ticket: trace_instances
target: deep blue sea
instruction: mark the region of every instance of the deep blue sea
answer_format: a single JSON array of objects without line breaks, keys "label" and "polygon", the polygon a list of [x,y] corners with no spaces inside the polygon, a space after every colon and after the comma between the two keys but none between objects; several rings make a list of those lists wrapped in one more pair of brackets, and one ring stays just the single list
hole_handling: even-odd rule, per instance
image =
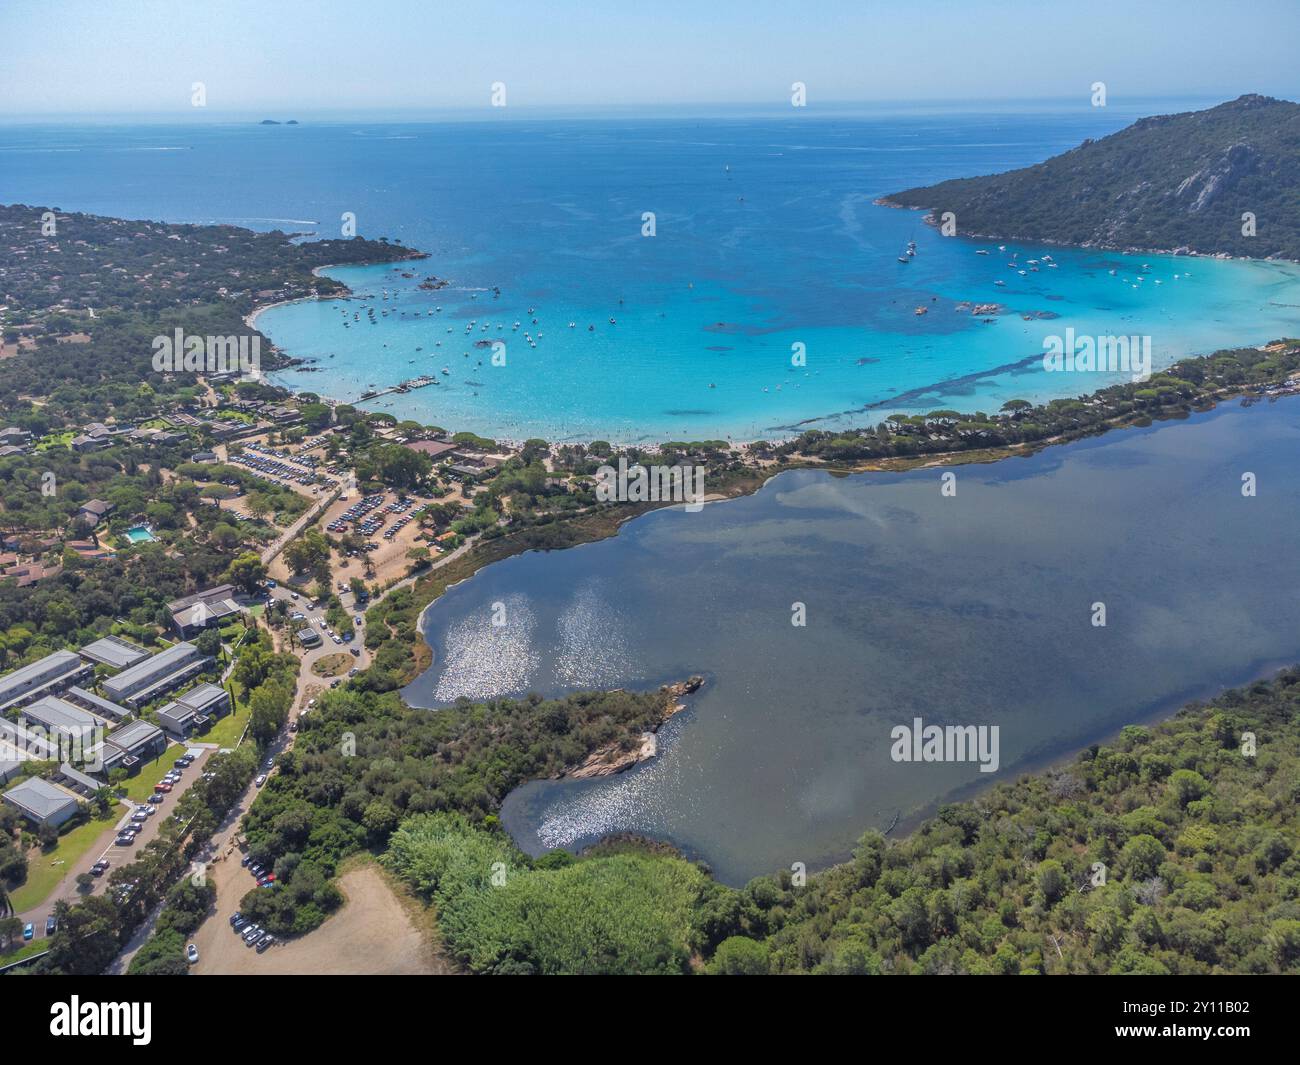
[{"label": "deep blue sea", "polygon": [[[400,417],[507,438],[639,441],[730,436],[739,439],[879,421],[894,410],[993,409],[1008,399],[1087,394],[1111,378],[1041,370],[1045,335],[1148,335],[1157,367],[1181,356],[1300,332],[1300,269],[1295,265],[1115,254],[944,238],[913,213],[873,205],[882,193],[1030,164],[1150,114],[1188,109],[1168,101],[1126,108],[845,111],[797,114],[410,121],[311,120],[295,127],[223,122],[0,126],[0,200],[115,215],[338,236],[346,212],[364,236],[387,236],[430,253],[421,263],[336,270],[357,298],[271,308],[257,322],[283,349],[309,361],[279,381],[343,400],[426,373],[440,384],[367,402]],[[860,832],[990,779],[969,765],[903,766],[888,759],[889,727],[900,722],[998,724],[1003,740],[997,779],[1299,654],[1294,590],[1277,576],[1296,572],[1300,420],[1293,400],[1130,432],[959,472],[956,497],[940,496],[937,471],[838,478],[810,471],[782,475],[754,496],[689,513],[656,511],[599,545],[508,559],[445,594],[425,618],[436,665],[405,693],[417,706],[508,692],[659,683],[700,671],[710,678],[700,698],[661,731],[659,758],[613,780],[528,784],[508,800],[502,818],[525,847],[578,846],[607,832],[632,829],[671,839],[711,861],[726,881],[843,855]],[[974,317],[964,302],[1000,302],[1004,313]],[[1259,496],[1241,497],[1241,473],[1258,474]],[[1096,601],[1109,605],[1105,629],[1088,621]],[[807,606],[807,627],[789,624],[794,602]],[[511,621],[501,629],[488,620],[498,602]],[[449,283],[435,292],[417,288],[431,274]]]},{"label": "deep blue sea", "polygon": [[[219,222],[337,237],[346,211],[364,236],[396,238],[431,255],[415,265],[335,269],[362,300],[299,303],[267,311],[257,322],[285,351],[310,361],[277,381],[344,400],[427,373],[439,384],[366,404],[404,418],[506,438],[638,441],[789,435],[801,428],[873,423],[898,410],[994,409],[1008,399],[1083,394],[1117,379],[1103,374],[1045,374],[1039,361],[1049,334],[1149,336],[1157,367],[1187,354],[1296,333],[1300,269],[1293,265],[1115,254],[945,239],[913,213],[873,205],[881,194],[939,180],[1024,166],[1126,125],[1139,115],[1186,108],[1164,101],[1125,108],[845,111],[674,118],[502,118],[491,122],[312,121],[293,127],[235,123],[0,127],[0,200],[170,221]],[[991,322],[970,314],[970,302],[998,302],[1006,309]],[[436,292],[416,287],[431,274],[450,283]],[[491,361],[493,341],[503,343],[504,366]],[[916,257],[899,264],[912,240]]]}]

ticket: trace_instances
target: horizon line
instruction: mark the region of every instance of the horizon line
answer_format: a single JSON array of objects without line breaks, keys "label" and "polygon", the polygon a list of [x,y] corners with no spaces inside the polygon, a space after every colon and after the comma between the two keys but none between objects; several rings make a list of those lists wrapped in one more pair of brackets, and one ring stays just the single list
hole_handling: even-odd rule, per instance
[{"label": "horizon line", "polygon": [[1081,110],[1124,110],[1144,104],[1168,101],[1227,103],[1246,95],[1259,95],[1294,103],[1286,97],[1251,90],[1229,95],[1201,90],[1166,94],[1137,95],[1109,102],[1105,108],[1091,108],[1086,94],[1063,96],[922,97],[824,100],[794,108],[788,101],[677,101],[665,102],[514,104],[504,107],[485,105],[401,106],[374,105],[296,108],[289,104],[270,104],[258,109],[244,105],[229,108],[181,107],[164,110],[40,111],[0,111],[0,122],[24,122],[120,119],[211,119],[270,120],[282,124],[302,117],[412,118],[424,115],[446,117],[492,116],[496,120],[507,120],[512,113],[536,116],[551,114],[584,115],[652,113],[661,118],[664,111],[687,111],[695,114],[709,109],[763,111],[775,113],[800,112],[806,115],[855,109],[915,108],[936,106],[977,108],[981,105],[1025,105],[1074,104]]}]

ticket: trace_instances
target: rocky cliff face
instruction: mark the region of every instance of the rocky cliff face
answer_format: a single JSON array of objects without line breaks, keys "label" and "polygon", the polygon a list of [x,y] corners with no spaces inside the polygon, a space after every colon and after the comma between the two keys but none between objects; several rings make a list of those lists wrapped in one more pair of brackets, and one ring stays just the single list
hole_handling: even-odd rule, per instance
[{"label": "rocky cliff face", "polygon": [[1221,193],[1234,189],[1243,175],[1250,172],[1258,161],[1259,155],[1249,144],[1239,143],[1232,146],[1215,161],[1184,180],[1177,188],[1175,198],[1182,200],[1187,197],[1192,197],[1186,209],[1194,213],[1202,211],[1217,199]]}]

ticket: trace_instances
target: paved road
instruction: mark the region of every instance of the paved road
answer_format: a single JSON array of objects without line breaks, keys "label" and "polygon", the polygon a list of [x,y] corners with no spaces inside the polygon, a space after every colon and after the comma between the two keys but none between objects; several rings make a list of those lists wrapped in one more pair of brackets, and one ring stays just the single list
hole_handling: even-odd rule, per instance
[{"label": "paved road", "polygon": [[350,473],[345,481],[318,499],[314,500],[312,506],[279,537],[261,553],[262,562],[268,566],[287,545],[307,527],[316,522],[334,501],[344,494],[350,494],[355,488],[355,476]]},{"label": "paved road", "polygon": [[[251,783],[228,813],[208,844],[196,859],[210,864],[209,874],[218,891],[214,911],[206,918],[203,927],[217,921],[219,932],[225,930],[243,895],[256,885],[239,865],[239,853],[235,841],[240,833],[242,820],[261,789],[255,783]],[[323,690],[331,683],[330,679],[317,676],[312,672],[311,665],[322,658],[355,647],[360,651],[353,664],[362,671],[369,665],[371,656],[364,646],[364,629],[359,629],[352,644],[335,645],[327,636],[320,648],[305,651],[295,644],[293,649],[302,659],[289,721],[296,721],[316,692]],[[268,599],[287,601],[291,613],[296,610],[306,615],[307,621],[299,625],[309,624],[324,635],[319,623],[325,611],[309,608],[307,598],[277,586]],[[158,915],[156,911],[149,916],[110,969],[110,974],[124,974],[132,958],[151,933]],[[273,757],[292,748],[296,734],[286,727],[268,747],[264,757]],[[472,548],[475,539],[434,562],[431,569],[446,565]],[[430,571],[426,569],[391,585],[374,603]],[[350,591],[338,596],[350,614],[359,613]],[[288,645],[284,630],[278,630],[276,637]]]},{"label": "paved road", "polygon": [[160,757],[169,764],[187,748],[202,753],[188,769],[184,770],[180,784],[154,808],[158,811],[147,820],[132,846],[120,847],[114,843],[118,828],[127,821],[136,805],[125,800],[116,805],[117,816],[82,857],[70,866],[56,887],[43,902],[16,915],[21,921],[34,923],[36,937],[44,936],[45,920],[60,900],[73,903],[86,895],[77,888],[76,877],[88,871],[101,857],[110,863],[110,869],[95,882],[90,894],[102,892],[113,869],[130,863],[150,840],[157,836],[160,825],[176,807],[178,799],[199,779],[213,746],[199,743],[170,744]]},{"label": "paved road", "polygon": [[[239,854],[234,844],[243,819],[261,789],[255,783],[251,783],[222,821],[209,843],[197,854],[196,861],[207,863],[231,861],[230,856]],[[294,722],[315,691],[322,690],[330,683],[329,679],[316,676],[310,666],[321,658],[345,650],[349,645],[336,646],[326,637],[323,646],[306,652],[294,646],[302,661],[289,720]],[[208,917],[206,921],[226,921],[246,891],[256,885],[245,875],[232,877],[221,870],[213,870],[211,874],[218,891],[216,913]],[[158,915],[156,910],[146,919],[109,970],[110,975],[125,973],[134,955],[151,934]],[[317,632],[324,611],[308,609],[305,597],[292,598],[293,593],[276,587],[269,598],[285,600],[291,608],[304,612]],[[273,758],[292,747],[296,735],[286,727],[267,748],[263,758]],[[351,645],[362,653],[353,662],[363,670],[369,663],[369,652],[365,650],[360,632]],[[352,596],[340,596],[348,604]]]}]

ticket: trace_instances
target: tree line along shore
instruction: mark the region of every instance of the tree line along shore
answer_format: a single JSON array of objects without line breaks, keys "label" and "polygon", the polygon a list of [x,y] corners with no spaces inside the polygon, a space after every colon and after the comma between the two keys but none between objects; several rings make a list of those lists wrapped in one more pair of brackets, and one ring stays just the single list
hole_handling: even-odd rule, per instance
[{"label": "tree line along shore", "polygon": [[[251,893],[242,905],[272,932],[299,935],[319,925],[340,902],[331,881],[340,861],[361,849],[377,853],[437,909],[447,950],[467,971],[846,972],[1290,971],[1298,962],[1300,926],[1294,883],[1297,672],[1236,692],[1082,754],[1074,766],[1000,787],[974,801],[947,806],[902,841],[867,833],[852,860],[797,883],[781,872],[732,890],[664,848],[628,839],[532,861],[517,851],[496,820],[502,799],[523,781],[566,773],[600,749],[630,750],[663,719],[664,693],[604,692],[463,704],[434,714],[405,707],[395,690],[428,663],[418,617],[449,584],[517,551],[569,546],[607,535],[656,504],[601,503],[590,488],[595,469],[612,459],[707,466],[711,494],[741,495],[785,469],[904,469],[920,464],[992,460],[1111,430],[1189,415],[1230,398],[1269,399],[1296,391],[1300,343],[1282,341],[1183,361],[1149,380],[1038,406],[1015,400],[994,414],[941,410],[850,431],[809,430],[782,442],[669,441],[649,449],[531,442],[509,451],[465,433],[460,443],[504,456],[463,505],[441,515],[467,551],[440,565],[429,555],[413,559],[410,577],[377,596],[365,615],[371,668],[322,696],[246,820],[250,852],[279,875],[280,890]],[[237,333],[260,300],[340,292],[312,270],[324,262],[400,261],[420,254],[385,242],[305,244],[228,227],[177,227],[57,213],[65,237],[39,237],[41,208],[0,208],[6,275],[5,359],[0,360],[0,406],[18,441],[0,459],[1,497],[21,547],[59,529],[64,569],[27,589],[0,578],[0,618],[7,667],[111,629],[148,644],[162,637],[164,603],[227,575],[258,583],[254,554],[300,511],[293,494],[267,488],[263,516],[233,517],[199,487],[193,451],[219,445],[209,413],[255,403],[290,415],[268,432],[282,442],[320,432],[340,417],[312,395],[157,373],[148,364],[149,338],[171,330]],[[112,876],[111,890],[63,907],[44,971],[101,972],[160,900],[164,914],[134,971],[183,972],[182,940],[211,911],[212,897],[182,874],[257,768],[259,745],[286,724],[279,696],[262,708],[253,744],[218,761],[187,803],[185,821]],[[391,434],[418,441],[452,434],[346,409],[343,458],[363,486],[414,491],[439,473]],[[114,530],[117,516],[96,531],[80,505],[93,496],[117,499],[123,515],[151,517],[162,543],[89,559],[66,546]],[[270,622],[256,625],[237,679],[243,692],[291,688],[297,660],[276,652]],[[116,436],[111,429],[181,416],[180,440]],[[73,448],[69,434],[95,421],[110,430],[105,447]],[[310,533],[294,553],[308,582],[320,560]],[[1242,731],[1260,736],[1259,754],[1247,760],[1237,749]],[[504,892],[484,872],[499,860],[507,871]],[[62,490],[43,495],[40,476],[52,469]],[[354,735],[356,755],[343,755],[341,733]],[[175,284],[156,284],[162,265]]]}]

